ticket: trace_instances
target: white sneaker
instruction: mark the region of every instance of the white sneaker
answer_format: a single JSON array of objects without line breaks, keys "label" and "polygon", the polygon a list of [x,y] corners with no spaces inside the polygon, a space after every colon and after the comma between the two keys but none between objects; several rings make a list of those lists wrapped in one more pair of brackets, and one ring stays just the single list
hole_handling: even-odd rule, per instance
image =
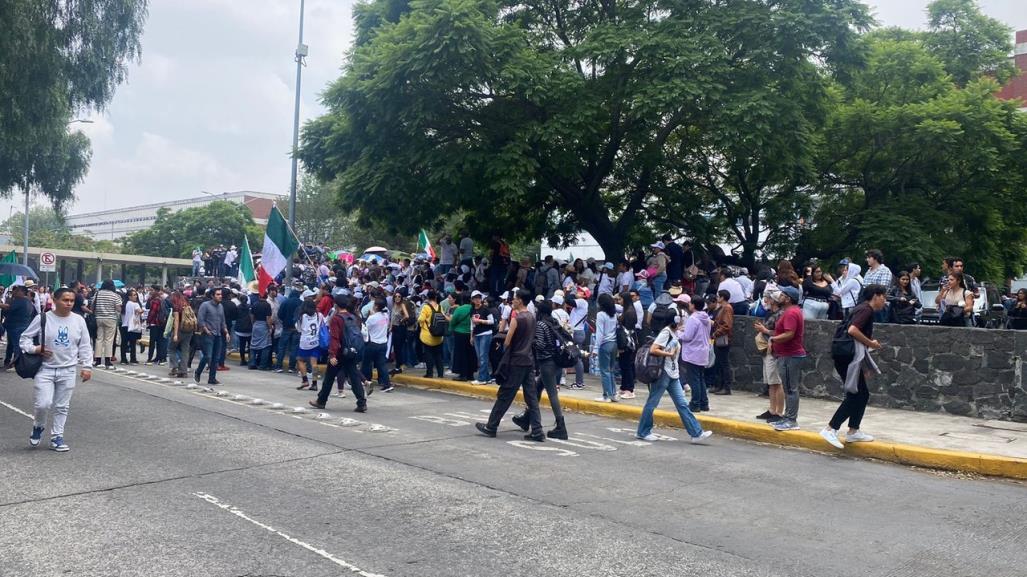
[{"label": "white sneaker", "polygon": [[859,430],[854,433],[846,434],[846,442],[870,442],[874,441],[874,437]]},{"label": "white sneaker", "polygon": [[695,437],[691,437],[691,444],[706,444],[706,440],[713,435],[713,432],[709,430],[704,430],[699,436]]},{"label": "white sneaker", "polygon": [[481,385],[485,384],[485,383],[476,379],[470,382],[470,384],[475,385]]},{"label": "white sneaker", "polygon": [[636,438],[646,441],[654,442],[658,440],[658,436],[657,438],[654,434],[649,434],[645,436],[642,436],[636,435]]},{"label": "white sneaker", "polygon": [[619,395],[621,399],[632,399],[636,398],[636,396],[634,392],[630,391],[622,391]]},{"label": "white sneaker", "polygon": [[602,397],[596,397],[593,401],[606,403],[613,402],[608,398],[604,396],[600,396]]},{"label": "white sneaker", "polygon": [[838,439],[837,432],[829,427],[826,427],[820,431],[820,436],[833,446],[839,449],[844,449],[843,443]]}]

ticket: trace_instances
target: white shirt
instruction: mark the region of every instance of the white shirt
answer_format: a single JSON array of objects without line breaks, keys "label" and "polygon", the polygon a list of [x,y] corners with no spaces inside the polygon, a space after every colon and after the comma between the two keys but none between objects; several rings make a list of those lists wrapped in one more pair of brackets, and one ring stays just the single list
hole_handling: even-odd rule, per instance
[{"label": "white shirt", "polygon": [[566,310],[562,306],[554,308],[552,312],[552,316],[563,328],[569,332],[571,332],[570,323],[570,317]]},{"label": "white shirt", "polygon": [[612,294],[614,291],[614,277],[605,272],[599,277],[599,282],[597,290],[597,294]]},{"label": "white shirt", "polygon": [[643,307],[640,300],[638,300],[633,302],[633,306],[635,310],[637,320],[636,325],[636,330],[641,330],[643,326],[643,323],[645,316],[643,313]]},{"label": "white shirt", "polygon": [[748,276],[744,275],[740,275],[735,279],[741,286],[744,294],[747,299],[752,297],[752,293],[754,283]]},{"label": "white shirt", "polygon": [[[65,317],[57,316],[54,311],[46,312],[45,336],[43,340],[45,349],[51,353],[51,358],[43,360],[42,368],[74,368],[77,364],[88,368],[93,360],[93,351],[89,334],[84,318],[78,314],[72,313]],[[19,344],[24,353],[34,353],[37,345],[33,343],[33,338],[40,334],[40,315],[36,315],[22,334]]]},{"label": "white shirt", "polygon": [[233,250],[229,250],[225,256],[224,263],[230,266],[235,263],[237,257],[237,253]]},{"label": "white shirt", "polygon": [[368,333],[369,342],[377,344],[386,344],[388,340],[389,322],[389,314],[383,310],[370,315],[365,322]]},{"label": "white shirt", "polygon": [[299,328],[300,330],[299,347],[304,350],[311,350],[319,346],[319,333],[320,325],[324,322],[324,318],[319,312],[314,315],[302,315]]},{"label": "white shirt", "polygon": [[619,292],[624,292],[630,290],[634,285],[634,275],[631,270],[618,274],[616,283],[617,285],[616,290]]},{"label": "white shirt", "polygon": [[569,314],[569,322],[573,331],[581,331],[585,330],[585,320],[588,315],[588,301],[578,298],[575,301],[575,307]]},{"label": "white shirt", "polygon": [[721,281],[718,288],[718,292],[721,290],[727,290],[730,294],[729,302],[733,304],[746,301],[746,298],[744,290],[741,284],[735,278],[728,278]]}]

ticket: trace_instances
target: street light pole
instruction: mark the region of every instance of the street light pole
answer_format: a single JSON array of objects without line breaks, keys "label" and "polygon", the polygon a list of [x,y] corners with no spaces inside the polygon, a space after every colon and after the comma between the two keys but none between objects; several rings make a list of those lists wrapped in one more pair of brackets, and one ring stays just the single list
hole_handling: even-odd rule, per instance
[{"label": "street light pole", "polygon": [[[300,114],[301,82],[302,70],[304,59],[308,53],[308,48],[303,42],[303,31],[305,0],[300,0],[299,41],[295,52],[296,70],[296,78],[292,151],[291,178],[288,221],[291,230],[295,230],[295,224],[297,193],[298,154],[298,145]],[[291,261],[294,255],[287,255],[286,282],[290,282],[292,275],[292,268]]]}]

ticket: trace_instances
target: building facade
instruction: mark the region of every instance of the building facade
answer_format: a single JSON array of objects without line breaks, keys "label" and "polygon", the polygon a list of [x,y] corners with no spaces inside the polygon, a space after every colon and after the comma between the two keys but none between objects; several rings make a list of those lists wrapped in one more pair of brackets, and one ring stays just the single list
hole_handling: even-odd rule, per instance
[{"label": "building facade", "polygon": [[1014,62],[1018,72],[1017,76],[1012,79],[998,94],[998,98],[1005,100],[1013,100],[1017,99],[1021,101],[1021,110],[1027,112],[1027,30],[1021,30],[1016,33],[1016,43],[1014,51]]},{"label": "building facade", "polygon": [[174,212],[190,208],[205,206],[215,201],[226,201],[242,204],[249,208],[254,221],[259,224],[266,224],[273,203],[282,199],[281,195],[252,191],[240,191],[212,194],[186,199],[80,214],[70,215],[65,219],[73,234],[88,236],[96,240],[114,240],[148,228],[156,221],[158,209],[166,208]]}]

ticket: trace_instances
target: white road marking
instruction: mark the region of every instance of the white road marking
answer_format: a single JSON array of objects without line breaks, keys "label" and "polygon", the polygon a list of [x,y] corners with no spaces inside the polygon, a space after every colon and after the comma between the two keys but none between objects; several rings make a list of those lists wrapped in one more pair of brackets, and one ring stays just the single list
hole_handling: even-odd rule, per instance
[{"label": "white road marking", "polygon": [[239,509],[209,494],[197,492],[193,495],[254,525],[278,536],[315,554],[361,577],[386,577],[383,575],[369,572],[362,569],[321,549],[309,544],[250,517]]},{"label": "white road marking", "polygon": [[562,457],[575,457],[579,456],[578,453],[569,450],[542,444],[532,441],[507,441],[507,443],[516,447],[537,451],[552,452]]},{"label": "white road marking", "polygon": [[467,419],[475,421],[487,422],[488,417],[483,415],[476,415],[471,413],[463,412],[454,412],[450,413],[443,413],[447,416],[451,416],[460,419]]},{"label": "white road marking", "polygon": [[5,407],[30,419],[34,419],[33,415],[29,414],[14,406],[4,402],[0,401],[0,405]]},{"label": "white road marking", "polygon": [[572,446],[580,448],[597,450],[602,451],[616,451],[616,447],[606,444],[570,436],[568,440],[554,439],[550,439],[550,441],[560,444]]},{"label": "white road marking", "polygon": [[650,442],[639,440],[628,441],[583,433],[579,433],[578,436],[588,437],[608,441],[614,443],[630,446],[642,447],[651,445]]},{"label": "white road marking", "polygon": [[472,424],[468,422],[431,415],[423,415],[419,416],[412,416],[408,418],[454,427],[465,426]]},{"label": "white road marking", "polygon": [[[627,433],[633,436],[636,434],[636,430],[627,428],[607,427],[607,430],[612,432],[619,433]],[[653,432],[652,434],[656,439],[660,441],[677,441],[678,439],[674,437],[664,435]]]}]

